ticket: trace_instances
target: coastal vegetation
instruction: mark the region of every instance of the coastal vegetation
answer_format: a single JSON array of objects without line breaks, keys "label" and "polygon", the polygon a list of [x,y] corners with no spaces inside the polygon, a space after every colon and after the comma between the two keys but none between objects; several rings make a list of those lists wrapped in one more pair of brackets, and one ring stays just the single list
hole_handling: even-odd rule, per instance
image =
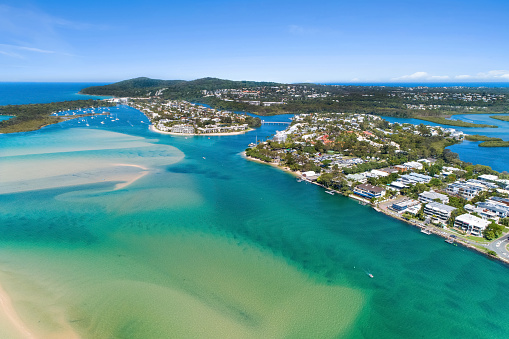
[{"label": "coastal vegetation", "polygon": [[499,120],[504,121],[509,121],[509,116],[495,115],[491,116],[489,116],[490,118]]},{"label": "coastal vegetation", "polygon": [[57,102],[42,104],[37,104],[15,105],[0,106],[0,115],[10,115],[15,117],[0,122],[0,133],[11,133],[31,131],[39,129],[44,126],[57,123],[67,119],[65,117],[53,116],[51,114],[59,111],[72,110],[97,107],[112,106],[112,103],[96,100],[89,99],[83,100]]},{"label": "coastal vegetation", "polygon": [[479,144],[478,146],[483,147],[509,147],[509,141],[495,140],[493,141],[486,141]]},{"label": "coastal vegetation", "polygon": [[471,123],[459,120],[450,120],[443,117],[433,117],[417,116],[416,118],[418,119],[427,121],[439,124],[446,125],[462,127],[466,127],[487,128],[499,128],[496,125],[482,124]]},{"label": "coastal vegetation", "polygon": [[503,139],[491,137],[480,135],[465,135],[465,139],[469,141],[500,141]]},{"label": "coastal vegetation", "polygon": [[89,87],[82,90],[82,94],[109,95],[127,97],[157,97],[170,100],[184,100],[206,104],[221,110],[244,111],[255,113],[259,115],[271,115],[291,113],[324,113],[341,112],[370,114],[405,117],[440,117],[464,113],[502,113],[509,112],[509,89],[503,88],[444,87],[436,88],[422,86],[410,87],[326,85],[306,83],[296,84],[285,84],[270,82],[235,81],[213,78],[204,78],[190,81],[178,80],[162,80],[146,78],[136,78],[108,85]]},{"label": "coastal vegetation", "polygon": [[471,141],[483,141],[477,146],[482,147],[509,147],[509,141],[504,141],[500,138],[490,137],[479,135],[465,135],[465,139]]}]

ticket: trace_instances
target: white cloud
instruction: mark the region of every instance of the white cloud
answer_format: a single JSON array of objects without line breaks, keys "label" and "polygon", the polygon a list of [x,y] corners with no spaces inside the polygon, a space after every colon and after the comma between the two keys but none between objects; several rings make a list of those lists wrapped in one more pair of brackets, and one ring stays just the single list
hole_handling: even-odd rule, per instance
[{"label": "white cloud", "polygon": [[391,80],[432,80],[448,78],[448,76],[433,76],[427,73],[427,72],[420,71],[409,75],[405,75],[400,77],[394,78]]},{"label": "white cloud", "polygon": [[0,48],[10,49],[21,50],[39,53],[50,54],[56,53],[55,51],[47,50],[31,47],[14,45],[6,44],[0,44]]},{"label": "white cloud", "polygon": [[430,76],[429,79],[436,80],[446,80],[450,78],[450,77],[446,75],[444,76]]},{"label": "white cloud", "polygon": [[475,75],[460,75],[454,77],[457,79],[461,79],[482,80],[500,80],[502,81],[509,80],[509,70],[490,70],[492,71],[484,72],[480,72]]}]

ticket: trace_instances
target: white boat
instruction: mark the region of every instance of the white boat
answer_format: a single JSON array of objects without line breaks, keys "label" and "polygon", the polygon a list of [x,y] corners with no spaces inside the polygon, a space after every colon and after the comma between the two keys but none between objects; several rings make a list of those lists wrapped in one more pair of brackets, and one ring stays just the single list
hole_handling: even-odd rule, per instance
[{"label": "white boat", "polygon": [[332,192],[334,191],[326,190],[326,194],[327,193],[331,195],[334,195],[336,193]]},{"label": "white boat", "polygon": [[420,232],[425,234],[430,235],[431,233],[432,232],[428,229],[422,228]]}]

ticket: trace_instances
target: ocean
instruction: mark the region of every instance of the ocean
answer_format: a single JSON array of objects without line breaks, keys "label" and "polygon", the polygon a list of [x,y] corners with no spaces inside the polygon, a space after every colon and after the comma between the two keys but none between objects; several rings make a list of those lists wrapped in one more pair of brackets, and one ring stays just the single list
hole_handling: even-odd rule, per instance
[{"label": "ocean", "polygon": [[[240,153],[257,138],[266,137],[285,126],[267,125],[243,135],[182,137],[150,132],[147,118],[133,108],[121,106],[110,108],[110,115],[72,120],[37,131],[0,136],[0,285],[9,297],[18,316],[30,331],[43,337],[76,335],[86,338],[502,338],[508,335],[509,281],[507,266],[464,248],[449,245],[437,236],[421,234],[419,230],[341,196],[331,196],[317,186],[296,181],[292,175],[269,166],[245,160]],[[0,337],[5,338],[23,337],[12,324],[0,316]],[[64,87],[54,86],[50,97],[74,97]],[[12,103],[23,102],[15,88],[11,90]],[[263,118],[277,122],[289,115]]]}]

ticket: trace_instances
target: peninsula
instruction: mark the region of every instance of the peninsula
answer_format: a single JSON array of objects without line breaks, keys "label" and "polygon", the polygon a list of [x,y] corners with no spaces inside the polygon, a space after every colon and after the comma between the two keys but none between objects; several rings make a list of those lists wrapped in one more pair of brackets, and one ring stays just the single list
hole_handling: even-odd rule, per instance
[{"label": "peninsula", "polygon": [[509,225],[509,174],[496,172],[487,166],[474,165],[460,161],[457,155],[444,147],[463,141],[464,134],[450,128],[394,123],[390,123],[376,116],[360,114],[331,113],[327,114],[302,114],[294,116],[291,125],[283,131],[278,131],[273,138],[246,149],[245,156],[296,172],[304,180],[318,184],[332,194],[339,193],[370,204],[377,210],[420,227],[424,233],[434,233],[452,238],[451,242],[459,242],[493,256],[497,256],[497,252],[488,243],[507,233]]},{"label": "peninsula", "polygon": [[152,129],[157,132],[168,133],[176,135],[228,135],[249,132],[252,128],[261,126],[261,120],[246,114],[239,114],[228,111],[222,111],[181,100],[166,100],[155,98],[126,98],[125,103],[141,111],[148,117],[152,124]]},{"label": "peninsula", "polygon": [[0,106],[0,115],[4,115],[15,116],[7,120],[0,121],[0,133],[13,133],[37,130],[45,126],[85,115],[74,115],[68,116],[55,114],[59,112],[88,108],[109,107],[117,104],[103,100],[83,100],[56,102],[43,104],[10,105],[4,106]]}]

